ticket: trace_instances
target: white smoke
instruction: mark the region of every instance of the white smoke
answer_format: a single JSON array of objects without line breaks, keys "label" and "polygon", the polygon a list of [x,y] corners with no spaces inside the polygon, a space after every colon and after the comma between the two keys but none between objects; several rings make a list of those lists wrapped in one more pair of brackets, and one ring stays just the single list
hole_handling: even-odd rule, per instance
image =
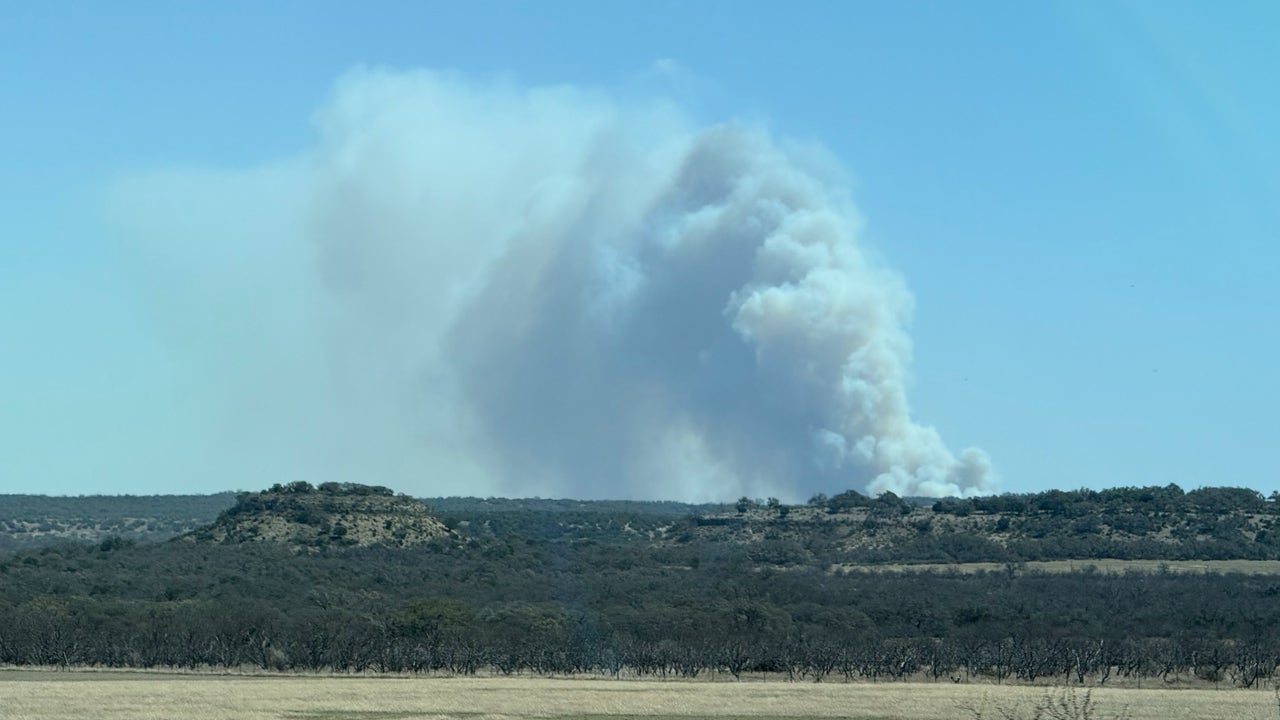
[{"label": "white smoke", "polygon": [[826,165],[758,130],[734,124],[695,129],[676,109],[661,103],[629,105],[568,87],[528,88],[426,72],[357,71],[344,78],[316,120],[320,140],[303,158],[245,172],[157,173],[123,181],[113,201],[123,234],[180,356],[194,367],[192,408],[209,419],[203,462],[241,487],[298,479],[378,482],[419,494],[446,493],[716,499],[768,494],[792,499],[851,488],[915,495],[968,494],[993,488],[988,459],[979,449],[952,455],[935,431],[912,421],[904,389],[910,357],[910,295],[897,275],[869,260],[858,244],[858,215]]}]

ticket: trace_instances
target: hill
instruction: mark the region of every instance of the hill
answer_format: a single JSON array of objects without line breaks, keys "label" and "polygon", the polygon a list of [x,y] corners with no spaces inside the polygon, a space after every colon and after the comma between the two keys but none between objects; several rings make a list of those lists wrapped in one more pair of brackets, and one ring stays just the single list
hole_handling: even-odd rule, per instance
[{"label": "hill", "polygon": [[[804,506],[744,498],[732,505],[642,501],[455,497],[427,499],[427,508],[385,488],[329,483],[317,487],[295,482],[265,492],[200,496],[49,497],[0,495],[0,550],[34,548],[62,542],[159,541],[186,534],[208,543],[276,539],[302,545],[414,545],[440,535],[440,528],[430,521],[418,527],[407,519],[425,511],[462,538],[486,545],[515,541],[659,548],[677,556],[696,554],[702,546],[743,546],[755,560],[776,565],[826,567],[834,565],[1040,562],[1071,559],[1172,560],[1280,560],[1280,504],[1250,489],[1223,487],[1184,491],[1176,486],[1064,491],[948,499],[899,498],[889,493],[873,499],[851,490],[831,497],[817,495]],[[381,523],[369,519],[384,512]]]},{"label": "hill", "polygon": [[833,497],[815,496],[805,507],[742,499],[733,510],[697,515],[683,532],[672,535],[678,542],[724,542],[756,546],[760,557],[772,557],[777,564],[836,564],[1018,562],[1078,559],[1207,560],[1280,560],[1280,504],[1252,490],[1239,488],[1204,488],[1186,492],[1171,484],[1164,487],[1064,491],[938,500],[927,506],[886,493],[873,499],[851,490]]},{"label": "hill", "polygon": [[315,487],[303,481],[286,485],[276,485],[264,492],[242,494],[234,506],[220,514],[212,524],[186,534],[183,539],[195,542],[230,544],[252,542],[280,543],[303,548],[317,548],[331,545],[354,546],[411,547],[449,538],[452,533],[423,502],[394,492],[388,488],[350,483],[325,483]]},{"label": "hill", "polygon": [[225,492],[209,495],[87,496],[0,495],[0,550],[31,548],[66,542],[100,542],[112,537],[134,542],[162,541],[211,523],[221,512],[236,503],[236,493]]},{"label": "hill", "polygon": [[[97,495],[67,497],[35,495],[0,495],[0,551],[38,548],[67,542],[96,544],[107,540],[145,543],[165,541],[214,523],[220,513],[232,508],[247,493],[224,492],[210,495],[103,496]],[[717,504],[692,504],[670,501],[592,500],[528,498],[433,497],[421,499],[437,514],[451,523],[483,527],[496,534],[549,534],[610,535],[642,530],[647,532],[699,514],[723,512],[732,506]]]}]

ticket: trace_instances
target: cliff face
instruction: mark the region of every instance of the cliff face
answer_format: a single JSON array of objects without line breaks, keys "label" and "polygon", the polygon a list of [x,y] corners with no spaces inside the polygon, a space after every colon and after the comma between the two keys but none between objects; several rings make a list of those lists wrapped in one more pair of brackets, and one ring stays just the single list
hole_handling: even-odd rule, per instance
[{"label": "cliff face", "polygon": [[189,533],[185,538],[191,541],[228,544],[250,542],[274,542],[308,548],[328,546],[365,546],[410,547],[451,537],[452,533],[421,501],[394,493],[386,488],[346,483],[326,483],[314,488],[306,483],[295,483],[285,486],[276,485],[264,492],[241,495],[236,505],[221,514],[213,524]]}]

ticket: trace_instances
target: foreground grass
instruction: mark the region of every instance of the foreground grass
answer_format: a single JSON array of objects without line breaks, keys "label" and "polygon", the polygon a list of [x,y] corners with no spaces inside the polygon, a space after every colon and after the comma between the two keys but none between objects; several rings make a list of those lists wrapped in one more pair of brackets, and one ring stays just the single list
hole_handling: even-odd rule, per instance
[{"label": "foreground grass", "polygon": [[[1026,717],[1048,690],[1035,687],[900,683],[858,684],[675,682],[501,678],[412,679],[273,677],[147,676],[0,672],[0,716],[8,720],[57,720],[85,718],[104,720],[431,720],[469,719],[718,720],[729,718],[808,720],[839,718],[866,720],[954,720],[975,717],[974,708],[1024,708]],[[1221,690],[1160,690],[1104,688],[1092,692],[1099,719],[1118,717],[1125,711],[1131,720],[1274,720],[1277,716],[1276,697],[1269,691]]]}]

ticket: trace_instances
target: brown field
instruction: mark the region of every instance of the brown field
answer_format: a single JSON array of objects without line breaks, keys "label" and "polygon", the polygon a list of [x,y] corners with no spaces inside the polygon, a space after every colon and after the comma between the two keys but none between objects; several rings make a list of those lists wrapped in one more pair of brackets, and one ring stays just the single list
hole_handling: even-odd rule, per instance
[{"label": "brown field", "polygon": [[993,562],[862,565],[840,565],[833,567],[833,571],[952,571],[966,573],[1006,571],[1012,568],[1020,572],[1037,572],[1060,573],[1092,570],[1103,573],[1146,572],[1215,573],[1235,573],[1265,575],[1280,575],[1280,560],[1198,560],[1176,561],[1100,559],[1085,560],[1032,561],[1014,564]]},{"label": "brown field", "polygon": [[[1038,687],[902,683],[847,684],[768,682],[668,682],[613,680],[498,678],[396,678],[193,676],[149,674],[64,673],[0,671],[0,718],[7,720],[91,719],[98,720],[430,720],[463,719],[519,720],[529,718],[607,720],[648,719],[708,720],[725,718],[949,720],[971,718],[1031,718],[1035,703],[1062,690]],[[1245,690],[1101,688],[1093,690],[1094,720],[1125,717],[1135,720],[1276,720],[1277,696],[1270,691]]]}]

